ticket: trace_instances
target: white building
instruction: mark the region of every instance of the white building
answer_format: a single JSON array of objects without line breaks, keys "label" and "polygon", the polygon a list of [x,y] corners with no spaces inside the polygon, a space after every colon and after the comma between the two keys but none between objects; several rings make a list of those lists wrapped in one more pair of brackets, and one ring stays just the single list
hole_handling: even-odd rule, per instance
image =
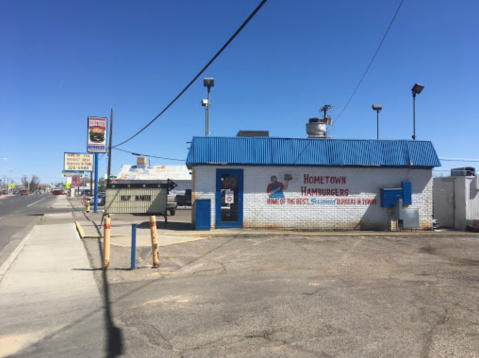
[{"label": "white building", "polygon": [[418,209],[420,229],[432,229],[432,168],[441,165],[431,142],[398,140],[394,141],[370,140],[298,139],[259,137],[252,138],[237,137],[195,137],[192,142],[186,163],[192,171],[192,201],[202,198],[211,199],[211,228],[235,227],[244,228],[289,228],[311,230],[395,230],[394,208],[382,206],[381,189],[395,189],[399,193],[403,182],[410,183],[412,191],[409,195],[410,204],[408,208]]},{"label": "white building", "polygon": [[117,181],[127,180],[150,181],[165,181],[169,179],[173,181],[177,184],[177,187],[170,192],[171,194],[178,195],[184,194],[186,189],[191,189],[192,178],[189,170],[185,165],[169,166],[148,166],[146,163],[146,158],[142,157],[137,157],[137,165],[122,165],[121,169],[117,176]]}]

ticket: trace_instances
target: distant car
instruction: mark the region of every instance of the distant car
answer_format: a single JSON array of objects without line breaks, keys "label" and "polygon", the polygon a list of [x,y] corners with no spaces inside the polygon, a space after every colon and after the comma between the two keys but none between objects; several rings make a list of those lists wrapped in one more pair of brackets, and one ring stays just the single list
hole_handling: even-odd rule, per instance
[{"label": "distant car", "polygon": [[26,189],[22,190],[21,190],[20,194],[21,192],[21,195],[28,195],[29,194],[28,190],[24,190]]},{"label": "distant car", "polygon": [[[102,206],[105,205],[106,192],[99,192],[98,195],[98,205]],[[94,197],[93,195],[90,199],[90,205],[94,205]]]},{"label": "distant car", "polygon": [[16,195],[20,194],[20,192],[18,191],[14,191],[13,194]]},{"label": "distant car", "polygon": [[54,195],[64,195],[64,191],[62,190],[53,190],[52,193]]}]

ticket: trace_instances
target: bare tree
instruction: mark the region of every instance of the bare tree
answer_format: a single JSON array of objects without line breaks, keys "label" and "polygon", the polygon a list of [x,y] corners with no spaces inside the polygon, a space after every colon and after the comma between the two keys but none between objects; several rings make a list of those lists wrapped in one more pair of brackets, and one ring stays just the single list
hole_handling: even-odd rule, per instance
[{"label": "bare tree", "polygon": [[28,191],[33,192],[37,190],[40,186],[40,180],[38,176],[34,175],[32,177],[30,181],[29,181],[27,176],[25,175],[24,174],[21,180],[21,181],[24,188],[30,190]]},{"label": "bare tree", "polygon": [[22,184],[24,188],[24,189],[28,189],[29,188],[29,184],[28,177],[25,175],[23,175],[23,177],[21,179]]},{"label": "bare tree", "polygon": [[38,176],[34,175],[33,175],[31,180],[30,183],[30,191],[34,192],[35,191],[40,187],[40,180]]}]

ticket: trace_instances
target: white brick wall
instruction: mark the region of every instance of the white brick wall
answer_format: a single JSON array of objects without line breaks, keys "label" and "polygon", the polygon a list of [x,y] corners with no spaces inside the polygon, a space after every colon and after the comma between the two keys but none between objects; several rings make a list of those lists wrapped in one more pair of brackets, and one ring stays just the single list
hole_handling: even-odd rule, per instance
[{"label": "white brick wall", "polygon": [[[327,230],[376,229],[390,230],[392,209],[380,208],[380,188],[401,187],[401,181],[410,181],[412,185],[412,204],[410,208],[419,208],[421,228],[432,228],[432,169],[375,168],[300,167],[251,166],[247,167],[225,166],[195,166],[193,174],[193,198],[210,198],[212,202],[211,225],[215,228],[215,207],[216,169],[243,169],[244,176],[243,213],[244,227],[259,228],[287,228]],[[292,174],[293,180],[289,182],[288,189],[284,191],[285,203],[268,204],[267,186],[274,174],[284,184],[284,174]],[[302,195],[301,188],[331,190],[337,195],[316,196]],[[323,183],[304,184],[304,174],[315,177],[322,177]],[[330,184],[330,177],[343,178],[338,183]],[[371,204],[375,198],[376,202]]]}]

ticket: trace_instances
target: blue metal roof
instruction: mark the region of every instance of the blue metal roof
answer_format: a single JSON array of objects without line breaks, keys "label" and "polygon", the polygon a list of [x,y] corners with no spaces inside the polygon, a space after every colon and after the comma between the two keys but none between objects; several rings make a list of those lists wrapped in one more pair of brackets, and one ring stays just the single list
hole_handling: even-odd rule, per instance
[{"label": "blue metal roof", "polygon": [[355,166],[388,167],[429,168],[441,166],[441,164],[432,143],[427,141],[391,140],[354,140],[332,139],[297,139],[262,137],[251,138],[245,137],[194,137],[190,147],[186,163],[189,168],[196,165],[264,165],[303,166]]}]

